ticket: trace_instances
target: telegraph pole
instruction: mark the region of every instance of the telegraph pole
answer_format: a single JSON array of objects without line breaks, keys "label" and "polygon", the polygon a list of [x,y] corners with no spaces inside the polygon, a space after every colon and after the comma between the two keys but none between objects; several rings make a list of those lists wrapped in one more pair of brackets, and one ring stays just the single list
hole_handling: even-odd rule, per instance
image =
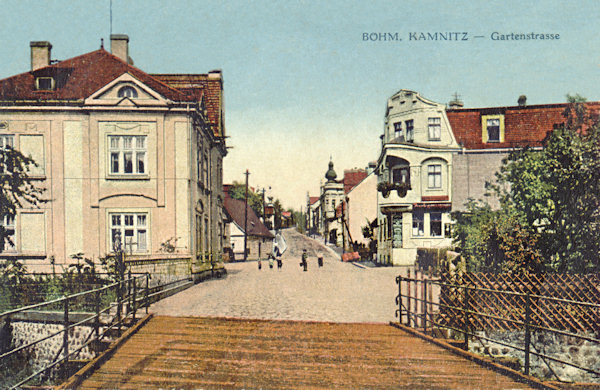
[{"label": "telegraph pole", "polygon": [[244,232],[244,261],[248,260],[247,259],[247,238],[248,232],[247,234],[248,214],[248,178],[250,173],[247,169],[245,173],[246,178],[245,183],[245,211]]}]

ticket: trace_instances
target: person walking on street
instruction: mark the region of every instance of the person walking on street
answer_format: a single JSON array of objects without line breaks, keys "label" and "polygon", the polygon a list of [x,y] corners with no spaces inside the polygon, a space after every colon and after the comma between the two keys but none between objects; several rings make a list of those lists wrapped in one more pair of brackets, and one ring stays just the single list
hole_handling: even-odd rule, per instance
[{"label": "person walking on street", "polygon": [[262,264],[261,265],[261,261],[262,260],[258,259],[258,269],[261,270]]},{"label": "person walking on street", "polygon": [[274,264],[274,261],[272,256],[269,256],[269,268],[272,269]]},{"label": "person walking on street", "polygon": [[306,250],[307,249],[303,249],[302,258],[300,265],[301,266],[303,267],[303,271],[307,272],[307,260],[308,256]]}]

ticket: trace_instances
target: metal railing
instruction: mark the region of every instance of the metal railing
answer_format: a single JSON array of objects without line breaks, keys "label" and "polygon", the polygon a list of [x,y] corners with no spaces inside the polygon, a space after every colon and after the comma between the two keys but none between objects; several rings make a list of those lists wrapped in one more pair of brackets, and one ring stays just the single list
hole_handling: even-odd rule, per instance
[{"label": "metal railing", "polygon": [[[149,285],[150,275],[146,274],[135,276],[129,274],[127,278],[96,289],[70,295],[50,301],[31,305],[8,311],[0,314],[0,323],[9,323],[16,318],[24,318],[34,313],[51,314],[61,314],[62,329],[51,333],[0,354],[0,364],[7,363],[9,359],[18,357],[19,353],[29,350],[51,339],[62,336],[62,344],[53,360],[31,373],[24,374],[22,378],[3,378],[11,381],[8,388],[15,389],[37,378],[42,381],[58,374],[66,378],[69,374],[69,362],[77,357],[86,348],[94,348],[98,351],[100,345],[116,332],[116,336],[121,336],[124,327],[136,321],[138,311],[144,308],[147,314],[152,295]],[[82,325],[92,329],[84,340],[76,343],[70,337],[71,330]],[[84,311],[76,316],[74,311]],[[3,376],[8,374],[0,372]]]},{"label": "metal railing", "polygon": [[[396,298],[397,309],[395,314],[400,323],[420,330],[434,337],[442,333],[440,329],[448,329],[461,336],[463,349],[468,350],[470,340],[481,340],[497,344],[521,352],[523,357],[523,370],[526,375],[530,374],[531,356],[536,356],[543,362],[558,380],[560,379],[549,363],[552,362],[567,365],[600,377],[600,372],[572,361],[567,361],[540,351],[532,341],[532,332],[545,332],[555,335],[565,336],[579,341],[592,343],[600,348],[599,330],[577,333],[567,327],[559,328],[552,324],[560,323],[554,318],[550,320],[550,316],[560,316],[560,309],[553,313],[543,312],[548,307],[558,308],[574,312],[588,312],[600,319],[600,304],[534,294],[486,288],[465,284],[446,283],[438,278],[423,275],[411,278],[409,273],[407,277],[397,275],[398,294]],[[516,334],[522,334],[522,339],[513,343],[489,337],[486,331],[497,330],[512,331]],[[511,302],[510,309],[502,311],[502,304]],[[520,302],[519,310],[514,309],[514,302]]]}]

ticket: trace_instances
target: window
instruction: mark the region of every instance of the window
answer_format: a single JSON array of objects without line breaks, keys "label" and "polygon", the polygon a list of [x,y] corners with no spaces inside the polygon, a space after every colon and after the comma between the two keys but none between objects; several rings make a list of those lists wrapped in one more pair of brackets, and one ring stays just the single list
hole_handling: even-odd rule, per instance
[{"label": "window", "polygon": [[410,184],[410,168],[407,166],[402,166],[400,167],[395,167],[392,171],[392,179],[393,183],[401,183]]},{"label": "window", "polygon": [[394,137],[397,138],[403,137],[402,136],[402,124],[401,122],[398,122],[394,123]]},{"label": "window", "polygon": [[442,236],[442,216],[441,212],[434,212],[430,213],[430,234],[431,236],[440,237]]},{"label": "window", "polygon": [[118,91],[118,97],[121,98],[127,97],[128,98],[137,98],[138,94],[136,89],[130,86],[122,86]]},{"label": "window", "polygon": [[409,142],[414,142],[414,121],[412,120],[407,120],[409,121],[405,121],[406,133],[406,141]]},{"label": "window", "polygon": [[395,214],[393,215],[392,216],[392,244],[393,248],[401,248],[402,246],[402,214]]},{"label": "window", "polygon": [[146,143],[146,136],[109,136],[110,174],[146,174],[146,152],[147,148]]},{"label": "window", "polygon": [[0,243],[0,252],[15,252],[15,216],[7,214],[7,215],[0,219],[0,226],[3,228],[4,232],[3,240]]},{"label": "window", "polygon": [[51,77],[40,77],[36,78],[36,89],[39,90],[53,90],[54,88],[54,79]]},{"label": "window", "polygon": [[110,213],[111,242],[111,247],[113,250],[118,249],[119,245],[121,249],[127,252],[146,252],[148,249],[147,213]]},{"label": "window", "polygon": [[437,117],[435,118],[428,118],[428,130],[429,140],[432,141],[439,141],[441,138],[441,118]]},{"label": "window", "polygon": [[490,119],[487,119],[486,123],[487,123],[488,142],[500,142],[500,119],[498,118],[494,118]]},{"label": "window", "polygon": [[436,164],[434,165],[428,165],[428,188],[440,188],[442,187],[441,182],[441,165]]},{"label": "window", "polygon": [[14,148],[14,135],[0,135],[0,149],[13,148]]},{"label": "window", "polygon": [[[3,149],[14,148],[14,136],[12,135],[0,135],[0,149]],[[4,173],[6,170],[5,160],[0,163],[0,173]]]},{"label": "window", "polygon": [[424,214],[422,210],[413,210],[413,216],[412,214],[413,224],[413,236],[418,237],[423,236],[424,234]]}]

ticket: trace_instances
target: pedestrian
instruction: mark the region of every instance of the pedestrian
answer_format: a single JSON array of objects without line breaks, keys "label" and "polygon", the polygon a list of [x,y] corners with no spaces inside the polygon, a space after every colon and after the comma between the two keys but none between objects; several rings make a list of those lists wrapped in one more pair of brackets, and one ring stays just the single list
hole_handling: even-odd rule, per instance
[{"label": "pedestrian", "polygon": [[269,256],[269,268],[272,269],[274,264],[274,261],[272,256]]},{"label": "pedestrian", "polygon": [[323,266],[323,257],[321,256],[319,257],[318,258],[318,266],[321,267]]},{"label": "pedestrian", "polygon": [[280,258],[275,259],[277,260],[277,265],[278,269],[281,269],[282,267],[282,259]]},{"label": "pedestrian", "polygon": [[301,266],[303,267],[303,271],[307,272],[307,260],[308,256],[306,250],[307,249],[303,249],[302,258],[300,265]]},{"label": "pedestrian", "polygon": [[258,269],[261,270],[261,261],[262,260],[258,259]]}]

